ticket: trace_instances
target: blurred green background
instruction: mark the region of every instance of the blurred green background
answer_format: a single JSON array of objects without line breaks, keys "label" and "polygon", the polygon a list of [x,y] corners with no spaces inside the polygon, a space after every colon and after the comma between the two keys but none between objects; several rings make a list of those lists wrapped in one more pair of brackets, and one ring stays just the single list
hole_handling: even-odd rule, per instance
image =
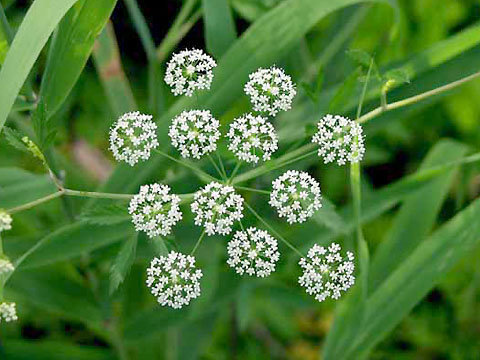
[{"label": "blurred green background", "polygon": [[[225,238],[211,238],[199,252],[200,263],[209,275],[198,305],[191,313],[159,310],[144,285],[144,268],[155,251],[145,238],[139,245],[136,262],[124,283],[112,298],[108,293],[108,277],[110,265],[120,246],[119,241],[131,230],[125,226],[118,229],[114,242],[102,228],[86,229],[81,236],[107,245],[74,259],[24,270],[15,274],[7,287],[7,295],[18,303],[19,322],[1,326],[0,359],[102,359],[117,358],[111,350],[111,337],[102,335],[112,322],[119,321],[125,332],[126,343],[134,359],[277,359],[317,359],[333,320],[335,302],[317,304],[296,285],[298,270],[295,256],[285,255],[276,274],[265,280],[239,279],[225,266]],[[364,70],[347,51],[357,48],[371,55],[382,72],[400,66],[411,58],[419,69],[423,61],[417,54],[427,54],[448,39],[480,26],[480,0],[399,0],[397,14],[384,4],[354,5],[328,15],[276,63],[284,67],[298,85],[300,99],[291,112],[277,118],[284,152],[309,130],[309,126],[329,110],[352,115],[351,103],[356,104]],[[367,151],[364,163],[363,189],[366,196],[416,170],[432,148],[443,139],[460,143],[472,152],[480,150],[480,81],[473,81],[452,92],[381,117],[366,127]],[[480,248],[461,260],[371,353],[370,359],[480,359]],[[107,91],[99,54],[96,62],[90,60],[70,95],[52,121],[57,132],[54,145],[58,169],[63,169],[68,186],[77,189],[93,189],[106,180],[114,166],[108,147],[108,129],[117,115]],[[149,109],[149,64],[125,3],[119,0],[111,18],[124,71],[140,109]],[[0,206],[8,208],[33,191],[43,195],[52,190],[38,162],[11,148],[2,140],[0,144]],[[440,51],[438,63],[431,64],[388,96],[396,100],[439,86],[480,69],[479,31],[465,37],[472,44],[458,55]],[[12,259],[20,256],[40,239],[70,221],[59,200],[15,216],[14,229],[4,236],[6,252]],[[469,165],[461,168],[443,190],[432,231],[477,197],[480,192],[479,166]],[[320,180],[324,194],[339,208],[349,202],[348,169],[306,161],[292,166],[307,169]],[[161,43],[179,11],[182,2],[173,0],[138,0],[156,45]],[[283,1],[279,0],[230,0],[230,4],[239,37],[254,22]],[[322,223],[292,229],[277,221],[263,198],[257,196],[247,199],[265,213],[295,244],[310,243],[325,230]],[[372,252],[386,237],[399,210],[396,205],[366,224],[365,231]],[[151,173],[148,180],[164,180],[181,193],[194,191],[200,184],[181,169],[172,168]],[[167,245],[189,250],[199,233],[188,214]],[[205,49],[204,23],[200,15],[175,49],[196,47]],[[27,1],[1,0],[12,27],[17,28],[31,3]],[[13,112],[7,123],[28,135],[32,133],[28,112]],[[162,115],[175,100],[160,81],[153,85],[158,89],[161,104],[152,112]],[[220,118],[225,123],[248,109],[248,101],[243,98],[233,103]],[[48,54],[44,51],[32,71],[34,88],[38,88]],[[85,201],[75,200],[67,204],[74,217],[78,216]],[[266,187],[275,173],[256,181],[255,186]],[[367,110],[379,105],[378,99],[371,97],[366,104]],[[372,90],[381,86],[380,80],[372,79]],[[304,115],[305,109],[314,109],[312,118]],[[337,35],[343,31],[345,35],[338,45]],[[320,76],[323,80],[319,89],[315,90]],[[203,314],[191,319],[192,312]],[[232,157],[222,148],[227,160]],[[341,90],[331,90],[337,84]]]}]

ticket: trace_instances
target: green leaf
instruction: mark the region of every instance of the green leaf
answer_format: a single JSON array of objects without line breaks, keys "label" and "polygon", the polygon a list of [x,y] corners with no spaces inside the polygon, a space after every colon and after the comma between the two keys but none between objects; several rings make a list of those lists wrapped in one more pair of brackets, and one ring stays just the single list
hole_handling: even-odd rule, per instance
[{"label": "green leaf", "polygon": [[109,287],[110,294],[113,294],[122,282],[123,282],[135,260],[138,238],[137,234],[133,234],[128,240],[124,242],[111,267],[110,272],[110,289]]},{"label": "green leaf", "polygon": [[[372,263],[371,285],[373,290],[380,285],[407,256],[425,239],[432,229],[442,206],[452,185],[453,180],[458,170],[458,166],[446,172],[419,191],[407,197],[397,215],[391,229],[386,238],[378,247]],[[467,149],[464,145],[451,141],[446,140],[439,143],[431,150],[419,169],[422,170],[461,159],[466,153]],[[390,254],[395,254],[394,259]]]},{"label": "green leaf", "polygon": [[16,261],[17,268],[32,268],[70,259],[100,248],[129,237],[133,231],[131,224],[126,222],[112,226],[106,226],[92,225],[85,221],[80,221],[74,224],[64,226],[43,238],[34,246],[25,253],[21,258]]},{"label": "green leaf", "polygon": [[388,334],[437,283],[440,279],[446,275],[457,262],[479,246],[480,238],[480,199],[477,199],[467,208],[459,213],[427,239],[421,243],[383,283],[370,297],[368,301],[367,317],[364,329],[359,333],[357,338],[342,349],[342,359],[363,359],[373,347]]},{"label": "green leaf", "polygon": [[105,91],[112,110],[115,117],[120,117],[123,113],[138,109],[129,83],[126,77],[122,66],[117,42],[112,24],[108,23],[98,38],[93,53],[93,57],[97,71]]},{"label": "green leaf", "polygon": [[25,301],[46,310],[68,318],[87,323],[95,327],[100,325],[102,317],[100,309],[96,306],[94,297],[89,289],[85,287],[79,279],[74,279],[70,273],[69,266],[54,266],[56,267],[43,268],[42,271],[35,270],[27,271],[15,271],[9,281],[7,287],[8,291],[12,290]]},{"label": "green leaf", "polygon": [[[380,245],[373,259],[370,270],[369,292],[372,293],[388,276],[428,234],[431,230],[450,186],[456,169],[453,167],[413,193],[404,198],[405,203],[398,214],[390,237]],[[324,354],[326,359],[336,359],[343,351],[344,347],[364,330],[358,316],[362,311],[358,296],[357,290],[343,302],[337,311],[336,318],[332,331],[328,335]],[[435,166],[458,160],[465,154],[466,150],[464,146],[450,141],[442,141],[431,150],[419,169],[419,173]],[[407,177],[399,181],[405,182]],[[383,202],[389,197],[384,196]]]},{"label": "green leaf", "polygon": [[0,168],[0,203],[2,207],[9,208],[24,204],[50,194],[56,191],[55,187],[52,183],[48,175],[41,175],[33,174],[18,168],[9,167],[5,168]]},{"label": "green leaf", "polygon": [[98,225],[112,225],[116,224],[123,223],[130,220],[130,216],[127,211],[127,207],[116,204],[109,204],[103,206],[99,205],[95,207],[91,208],[87,210],[81,215],[81,219],[91,224]]},{"label": "green leaf", "polygon": [[7,142],[14,148],[18,150],[23,152],[28,153],[30,152],[27,147],[25,143],[21,140],[23,136],[16,130],[6,126],[5,125],[3,134],[6,139]]},{"label": "green leaf", "polygon": [[59,25],[58,31],[54,35],[49,51],[45,71],[42,77],[40,92],[40,101],[45,107],[47,120],[55,113],[71,91],[86,63],[91,53],[95,40],[104,27],[116,3],[116,0],[79,0],[68,12]]},{"label": "green leaf", "polygon": [[205,26],[205,37],[208,51],[213,54],[217,58],[221,58],[223,55],[235,41],[237,36],[235,27],[230,7],[228,0],[202,0],[203,14]]},{"label": "green leaf", "polygon": [[16,98],[32,67],[52,32],[65,14],[77,0],[36,0],[29,9],[15,36],[0,72],[0,84],[2,84],[0,91],[0,133]]}]

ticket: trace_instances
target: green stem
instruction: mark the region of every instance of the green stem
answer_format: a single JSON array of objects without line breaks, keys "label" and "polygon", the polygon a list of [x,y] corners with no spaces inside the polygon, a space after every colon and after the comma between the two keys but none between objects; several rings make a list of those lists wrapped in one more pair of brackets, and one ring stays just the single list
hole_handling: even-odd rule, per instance
[{"label": "green stem", "polygon": [[81,191],[68,189],[64,189],[64,194],[67,196],[81,197],[94,198],[108,199],[125,200],[129,200],[135,195],[129,194],[106,193],[99,192]]},{"label": "green stem", "polygon": [[207,179],[210,181],[217,181],[219,180],[215,178],[197,167],[187,162],[178,159],[160,150],[156,149],[153,151],[169,159],[170,160],[175,162],[194,171],[197,174],[201,175],[201,179],[203,180]]},{"label": "green stem", "polygon": [[223,176],[226,179],[228,179],[228,177],[222,160],[217,150],[215,153],[219,162],[221,170],[222,170]]},{"label": "green stem", "polygon": [[193,249],[190,254],[190,255],[194,255],[196,251],[201,243],[206,233],[206,232],[207,231],[203,230]]},{"label": "green stem", "polygon": [[8,213],[11,214],[17,213],[26,210],[30,209],[41,204],[49,201],[56,198],[60,197],[64,195],[64,191],[57,191],[57,192],[38,199],[28,203],[7,210]]},{"label": "green stem", "polygon": [[368,288],[369,266],[369,254],[368,245],[364,237],[361,224],[361,192],[360,169],[360,163],[352,163],[350,169],[350,173],[351,187],[353,199],[353,206],[355,222],[356,232],[357,254],[358,252],[360,272],[362,287],[362,296],[365,302],[368,297]]},{"label": "green stem", "polygon": [[278,158],[272,160],[268,162],[263,165],[251,170],[244,173],[234,178],[231,182],[233,184],[244,182],[262,175],[269,172],[287,165],[293,162],[295,162],[316,153],[317,150],[313,151],[317,145],[312,143],[309,143],[297,149]]},{"label": "green stem", "polygon": [[480,72],[476,72],[476,73],[453,82],[429,91],[410,97],[409,98],[381,106],[373,110],[358,118],[358,123],[365,123],[374,118],[385,112],[389,111],[413,104],[428,98],[442,93],[455,88],[475,79],[480,77]]},{"label": "green stem", "polygon": [[277,237],[288,247],[296,253],[301,257],[305,256],[292,244],[284,238],[270,225],[246,202],[245,201],[245,205],[254,216],[265,226]]},{"label": "green stem", "polygon": [[214,160],[209,153],[207,156],[209,160],[214,167],[220,177],[225,181],[226,181],[226,177],[225,177],[220,169]]},{"label": "green stem", "polygon": [[4,34],[8,44],[10,45],[13,40],[14,36],[13,30],[11,28],[6,17],[5,12],[3,7],[0,2],[0,26]]},{"label": "green stem", "polygon": [[271,191],[264,190],[251,188],[250,187],[234,186],[236,189],[243,190],[251,192],[259,193],[269,195],[271,194]]},{"label": "green stem", "polygon": [[240,160],[235,166],[235,167],[232,172],[228,180],[228,184],[233,184],[234,180],[235,180],[235,176],[238,171],[240,168],[242,164],[242,163]]}]

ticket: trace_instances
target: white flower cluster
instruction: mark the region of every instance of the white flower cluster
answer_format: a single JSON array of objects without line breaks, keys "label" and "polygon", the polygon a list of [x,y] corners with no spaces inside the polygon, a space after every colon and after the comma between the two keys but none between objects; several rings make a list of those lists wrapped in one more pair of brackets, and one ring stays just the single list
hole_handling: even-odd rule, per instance
[{"label": "white flower cluster", "polygon": [[257,163],[261,157],[265,161],[270,160],[271,154],[278,149],[278,138],[273,126],[265,117],[259,116],[255,116],[249,113],[234,120],[230,126],[227,136],[230,140],[228,148],[241,160],[250,163]]},{"label": "white flower cluster", "polygon": [[0,210],[0,233],[3,231],[9,230],[13,227],[11,225],[12,221],[12,217],[5,211],[1,209]]},{"label": "white flower cluster", "polygon": [[286,111],[290,109],[293,99],[296,94],[296,90],[290,76],[281,69],[274,66],[267,69],[261,68],[249,75],[249,79],[244,89],[246,94],[248,95],[255,111],[267,113],[273,117],[280,111]]},{"label": "white flower cluster", "polygon": [[272,182],[273,190],[270,196],[270,205],[276,209],[280,217],[286,217],[288,224],[301,223],[305,221],[314,214],[314,212],[322,207],[321,200],[321,194],[320,187],[317,181],[307,173],[294,170],[289,170]]},{"label": "white flower cluster", "polygon": [[17,314],[16,311],[16,304],[12,302],[3,302],[1,303],[0,304],[0,321],[10,322],[18,320]]},{"label": "white flower cluster", "polygon": [[225,185],[215,182],[211,182],[202,189],[195,193],[194,201],[191,205],[191,209],[195,216],[195,224],[204,227],[207,235],[212,235],[216,234],[225,235],[229,234],[232,230],[234,222],[243,218],[243,204],[244,200],[241,195],[236,194],[233,187]]},{"label": "white flower cluster", "polygon": [[221,135],[219,130],[220,124],[218,120],[214,118],[209,110],[192,110],[190,111],[185,111],[173,119],[172,123],[169,130],[169,135],[172,141],[172,145],[180,151],[182,157],[187,158],[191,157],[199,159],[204,155],[208,153],[216,150],[216,144]]},{"label": "white flower cluster", "polygon": [[327,249],[316,244],[308,251],[307,258],[301,258],[299,263],[303,270],[303,274],[299,278],[299,284],[304,287],[309,295],[314,295],[316,300],[321,302],[330,297],[337,300],[341,295],[341,292],[347,290],[354,284],[355,278],[353,275],[354,269],[354,255],[350,252],[346,252],[346,257],[342,257],[340,253],[341,246],[333,242]]},{"label": "white flower cluster", "polygon": [[213,79],[213,70],[217,65],[214,59],[201,50],[195,49],[190,50],[184,50],[179,53],[173,55],[167,66],[165,78],[165,82],[170,86],[173,93],[176,96],[184,94],[190,97],[196,90],[209,89]]},{"label": "white flower cluster", "polygon": [[156,297],[159,304],[177,309],[189,304],[191,300],[200,296],[200,285],[199,281],[203,275],[201,270],[196,268],[195,263],[195,258],[189,255],[185,255],[172,250],[167,256],[155,257],[151,262],[150,266],[147,270],[147,277],[146,284],[150,289],[152,294]]},{"label": "white flower cluster", "polygon": [[7,259],[0,259],[0,276],[14,271],[14,267],[12,263]]},{"label": "white flower cluster", "polygon": [[332,115],[328,114],[321,119],[318,123],[318,131],[313,137],[312,141],[319,145],[318,155],[323,158],[325,164],[336,161],[338,165],[343,165],[348,162],[352,163],[356,163],[362,160],[365,151],[364,142],[363,130],[360,124],[347,118],[337,115]]},{"label": "white flower cluster", "polygon": [[129,212],[132,216],[132,220],[135,226],[136,231],[141,231],[146,232],[148,236],[152,238],[159,235],[166,236],[170,233],[173,226],[182,219],[182,214],[179,205],[181,200],[179,196],[170,193],[170,187],[166,185],[161,184],[141,185],[140,192],[133,197],[129,205]]},{"label": "white flower cluster", "polygon": [[234,268],[238,274],[242,275],[245,273],[251,276],[266,277],[275,271],[276,264],[280,257],[277,240],[270,235],[267,231],[261,230],[254,227],[250,227],[245,231],[237,231],[229,242],[227,247],[228,257],[227,264]]},{"label": "white flower cluster", "polygon": [[152,120],[152,116],[143,114],[139,112],[129,112],[120,117],[110,130],[110,148],[116,161],[124,161],[130,165],[133,166],[141,160],[146,161],[150,156],[151,150],[156,148],[159,144],[157,138],[156,132],[157,126]]}]

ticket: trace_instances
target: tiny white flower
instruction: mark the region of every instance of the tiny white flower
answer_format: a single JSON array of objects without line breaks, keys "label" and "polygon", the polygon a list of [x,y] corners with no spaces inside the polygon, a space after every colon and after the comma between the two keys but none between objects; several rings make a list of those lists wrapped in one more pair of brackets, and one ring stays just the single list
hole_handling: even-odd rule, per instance
[{"label": "tiny white flower", "polygon": [[182,219],[182,214],[179,205],[181,200],[179,196],[170,193],[170,187],[166,185],[155,184],[145,185],[140,188],[140,192],[133,197],[129,205],[129,212],[132,216],[132,222],[134,223],[136,231],[141,231],[146,232],[148,236],[152,238],[159,235],[166,236],[170,233],[173,226]]},{"label": "tiny white flower", "polygon": [[0,233],[3,231],[9,230],[13,227],[11,225],[12,221],[12,217],[4,210],[0,209]]},{"label": "tiny white flower", "polygon": [[236,194],[233,187],[225,185],[215,182],[211,182],[202,189],[197,192],[194,197],[194,201],[191,205],[191,209],[195,216],[195,224],[199,226],[203,226],[207,235],[219,234],[224,235],[231,233],[234,222],[243,218],[243,205],[244,199],[238,194]]},{"label": "tiny white flower", "polygon": [[337,115],[333,115],[327,114],[318,123],[318,131],[313,137],[312,141],[319,145],[318,155],[323,158],[325,164],[336,161],[338,165],[343,165],[347,163],[356,163],[362,160],[365,151],[363,131],[362,126],[356,122],[344,117]]},{"label": "tiny white flower", "polygon": [[211,89],[210,88],[213,78],[213,70],[217,65],[214,59],[201,50],[195,49],[190,50],[184,50],[179,53],[173,55],[167,66],[165,77],[165,82],[170,86],[173,93],[176,96],[184,94],[190,97],[197,90]]},{"label": "tiny white flower", "polygon": [[353,253],[347,252],[345,257],[340,254],[341,248],[338,244],[333,243],[327,248],[323,247],[316,244],[309,250],[306,258],[301,258],[299,263],[304,273],[299,278],[299,284],[305,288],[307,293],[314,296],[317,301],[321,302],[328,298],[337,299],[341,296],[341,292],[347,291],[355,282],[355,278],[353,274],[355,269]]},{"label": "tiny white flower", "polygon": [[172,144],[180,153],[182,157],[199,159],[206,154],[215,151],[217,146],[216,144],[221,135],[219,130],[220,122],[212,116],[209,110],[192,110],[185,111],[173,119],[172,123],[169,129],[169,134]]},{"label": "tiny white flower", "polygon": [[270,196],[270,205],[276,209],[279,217],[285,217],[290,224],[297,223],[301,223],[305,221],[314,214],[314,212],[322,207],[320,186],[316,180],[307,173],[294,170],[289,170],[272,182],[273,189]]},{"label": "tiny white flower", "polygon": [[4,302],[0,303],[0,322],[2,322],[2,320],[6,322],[10,322],[18,320],[17,314],[16,311],[16,304],[13,302]]},{"label": "tiny white flower", "polygon": [[147,278],[146,283],[152,294],[156,297],[159,304],[163,306],[167,306],[175,309],[179,309],[189,304],[191,300],[200,296],[201,291],[199,281],[203,275],[201,270],[196,268],[195,263],[195,258],[190,255],[186,255],[171,250],[168,255],[153,258],[147,271]]},{"label": "tiny white flower", "polygon": [[245,86],[244,90],[249,97],[255,111],[262,112],[274,116],[280,111],[286,111],[290,109],[294,98],[296,94],[296,89],[289,75],[286,75],[282,69],[273,66],[267,69],[260,68],[255,72],[249,75],[249,80]]},{"label": "tiny white flower", "polygon": [[267,231],[261,230],[250,226],[246,231],[237,231],[229,242],[227,247],[228,257],[227,264],[231,267],[235,269],[237,273],[241,275],[246,274],[259,277],[266,277],[275,271],[276,264],[280,257],[277,240],[270,235]]},{"label": "tiny white flower", "polygon": [[157,126],[152,120],[152,116],[143,114],[139,112],[129,112],[121,116],[115,123],[110,130],[110,148],[116,161],[123,161],[132,166],[141,161],[149,160],[152,148],[154,149],[159,145],[156,133]]},{"label": "tiny white flower", "polygon": [[0,276],[14,271],[14,267],[12,263],[7,259],[3,258],[0,258]]},{"label": "tiny white flower", "polygon": [[249,113],[234,120],[230,126],[227,136],[230,140],[228,148],[241,160],[250,163],[257,163],[260,158],[264,161],[269,160],[272,153],[278,149],[278,138],[273,126],[265,117],[259,116],[255,116]]}]

